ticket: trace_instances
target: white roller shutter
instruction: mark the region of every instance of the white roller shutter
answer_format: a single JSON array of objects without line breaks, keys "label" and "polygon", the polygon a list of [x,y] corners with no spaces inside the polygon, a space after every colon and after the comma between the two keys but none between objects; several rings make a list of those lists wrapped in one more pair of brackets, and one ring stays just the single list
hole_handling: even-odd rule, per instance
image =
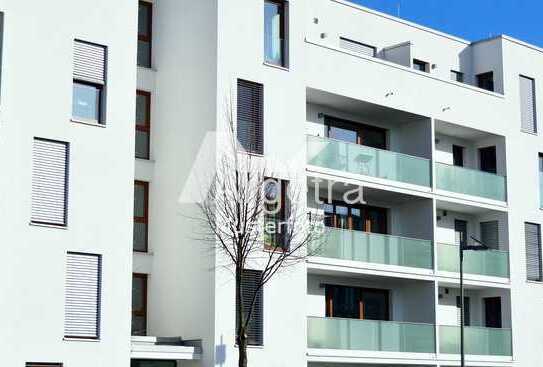
[{"label": "white roller shutter", "polygon": [[362,54],[367,56],[374,57],[376,53],[376,48],[359,42],[342,37],[340,37],[340,47],[349,51]]},{"label": "white roller shutter", "polygon": [[525,223],[525,234],[526,256],[526,263],[527,279],[534,281],[541,281],[542,279],[541,239],[540,226],[539,224],[529,223]]},{"label": "white roller shutter", "polygon": [[521,129],[526,132],[533,133],[537,132],[536,114],[535,99],[535,80],[527,77],[520,76],[520,93],[521,115]]},{"label": "white roller shutter", "polygon": [[106,48],[107,47],[79,40],[74,40],[74,63],[73,78],[79,80],[87,81],[93,83],[105,85],[106,75]]},{"label": "white roller shutter", "polygon": [[101,259],[100,255],[68,252],[67,255],[65,300],[65,336],[75,338],[91,338],[95,339],[99,337],[100,303],[101,275]]},{"label": "white roller shutter", "polygon": [[67,198],[68,176],[68,161],[69,147],[68,143],[38,138],[34,138],[33,151],[32,197],[31,222],[38,223],[66,226],[67,222]]}]

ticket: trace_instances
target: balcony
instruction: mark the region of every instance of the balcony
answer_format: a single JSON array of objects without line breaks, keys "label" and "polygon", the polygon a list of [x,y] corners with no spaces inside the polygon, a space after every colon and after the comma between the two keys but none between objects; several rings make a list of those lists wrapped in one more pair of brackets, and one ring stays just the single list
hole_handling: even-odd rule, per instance
[{"label": "balcony", "polygon": [[323,245],[311,249],[315,256],[345,260],[391,265],[430,269],[432,268],[432,242],[428,240],[424,240],[365,232],[330,228],[326,237],[326,241]]},{"label": "balcony", "polygon": [[308,317],[307,323],[308,331],[308,348],[388,352],[421,353],[435,353],[435,334],[434,325],[419,323],[409,323],[389,321],[312,317]]},{"label": "balcony", "polygon": [[397,181],[410,184],[430,187],[430,160],[413,156],[341,141],[333,139],[307,135],[307,163],[314,166],[356,174]]},{"label": "balcony", "polygon": [[450,165],[442,163],[436,163],[436,184],[438,189],[448,191],[469,195],[476,196],[499,201],[506,201],[506,192],[505,177],[499,175],[472,169]]},{"label": "balcony", "polygon": [[[465,327],[465,352],[469,355],[498,356],[512,356],[512,348],[511,329],[476,327]],[[440,353],[447,354],[460,354],[460,328],[456,326],[439,326],[440,344]]]},{"label": "balcony", "polygon": [[[464,273],[496,277],[509,278],[509,260],[507,251],[492,250],[486,251],[466,251],[464,255]],[[459,247],[455,245],[445,244],[438,244],[438,271],[459,272]]]}]

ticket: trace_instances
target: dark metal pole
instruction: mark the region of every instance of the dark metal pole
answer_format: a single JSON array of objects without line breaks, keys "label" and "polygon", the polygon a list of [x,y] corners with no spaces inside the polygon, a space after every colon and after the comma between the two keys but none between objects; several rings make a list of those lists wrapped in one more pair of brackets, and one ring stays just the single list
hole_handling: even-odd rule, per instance
[{"label": "dark metal pole", "polygon": [[463,247],[460,243],[459,249],[460,271],[460,313],[461,311],[460,320],[460,343],[461,367],[465,367],[464,343],[464,299],[463,276]]}]

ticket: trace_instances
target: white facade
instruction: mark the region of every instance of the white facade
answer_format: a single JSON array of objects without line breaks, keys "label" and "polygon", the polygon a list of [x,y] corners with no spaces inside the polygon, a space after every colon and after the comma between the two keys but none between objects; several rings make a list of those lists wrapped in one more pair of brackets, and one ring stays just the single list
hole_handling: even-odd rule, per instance
[{"label": "white facade", "polygon": [[[202,160],[211,173],[217,157],[215,132],[223,126],[227,102],[236,107],[236,87],[238,78],[264,85],[264,157],[284,180],[295,178],[308,192],[301,205],[322,212],[315,200],[327,193],[313,181],[336,182],[332,195],[337,201],[347,189],[362,187],[368,205],[386,210],[386,236],[344,230],[334,251],[313,257],[281,274],[264,288],[263,344],[249,348],[249,366],[459,366],[453,335],[459,324],[457,258],[459,221],[465,222],[467,238],[482,239],[483,224],[495,223],[498,238],[491,251],[476,253],[465,274],[465,296],[469,298],[470,347],[480,352],[467,355],[467,366],[542,366],[543,318],[540,314],[543,282],[528,280],[524,223],[542,224],[539,160],[543,147],[540,134],[521,131],[520,75],[535,79],[535,119],[538,126],[543,120],[543,96],[539,87],[543,77],[543,50],[506,36],[471,42],[340,0],[290,0],[286,17],[287,60],[282,67],[264,62],[264,0],[202,1],[159,0],[144,1],[152,6],[152,67],[136,66],[138,1],[59,1],[51,3],[0,0],[3,23],[0,108],[0,149],[5,174],[0,176],[0,219],[5,259],[0,310],[6,316],[0,337],[0,349],[7,358],[6,365],[21,367],[30,362],[61,363],[65,366],[129,366],[131,360],[172,361],[179,366],[236,366],[234,281],[231,273],[219,266],[222,260],[195,237],[196,206],[179,201],[180,195]],[[66,227],[31,224],[32,145],[35,136],[70,143]],[[64,333],[66,253],[79,252],[102,255],[98,339],[68,339]],[[107,46],[106,94],[102,99],[104,124],[84,124],[72,120],[73,46],[74,38]],[[326,293],[328,285],[384,290],[387,295],[387,319],[369,321],[331,317]],[[329,139],[327,124],[330,117],[386,130],[386,149],[378,150]],[[148,251],[132,252],[134,181],[148,182]],[[150,92],[150,159],[134,158],[135,90]],[[131,273],[146,274],[146,336],[130,337]],[[340,37],[375,47],[375,57],[340,47]],[[495,147],[495,174],[485,173],[480,148]],[[494,92],[477,87],[476,75],[492,71]],[[345,250],[362,236],[368,245],[365,254]],[[454,146],[463,147],[463,168],[455,167]],[[499,316],[489,314],[490,303],[500,298]],[[414,70],[414,59],[427,63],[427,72]],[[463,73],[463,82],[451,81],[451,70]],[[372,338],[376,330],[385,337],[362,343],[362,335]]]}]

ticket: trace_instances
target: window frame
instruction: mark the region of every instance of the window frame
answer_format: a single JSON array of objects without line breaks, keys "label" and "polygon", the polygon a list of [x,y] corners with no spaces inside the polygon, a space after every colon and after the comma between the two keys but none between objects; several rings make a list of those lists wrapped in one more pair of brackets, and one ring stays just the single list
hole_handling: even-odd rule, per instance
[{"label": "window frame", "polygon": [[[143,295],[143,306],[141,310],[136,310],[132,307],[131,312],[132,310],[132,321],[134,318],[134,316],[139,317],[143,317],[144,321],[144,325],[145,333],[142,335],[147,335],[147,319],[148,289],[148,274],[142,273],[132,273],[132,279],[138,278],[142,279],[143,287],[142,291]],[[133,329],[131,329],[131,335],[137,335],[133,333]],[[136,334],[139,335],[141,334]]]},{"label": "window frame", "polygon": [[151,92],[146,91],[137,89],[136,96],[144,96],[146,99],[145,109],[146,109],[145,115],[145,120],[143,125],[139,124],[137,120],[135,122],[135,128],[136,134],[138,131],[147,134],[147,148],[146,146],[147,153],[147,157],[138,157],[135,151],[135,158],[140,159],[146,160],[150,160],[150,151],[151,129]]},{"label": "window frame", "polygon": [[75,97],[74,89],[76,84],[90,86],[95,88],[98,92],[98,104],[97,119],[90,119],[74,115],[73,105],[74,101],[72,100],[72,121],[80,122],[85,123],[102,126],[106,125],[104,117],[104,107],[105,85],[103,84],[96,83],[81,79],[73,78],[72,91],[72,99],[74,99]]},{"label": "window frame", "polygon": [[[290,209],[290,204],[288,192],[290,181],[288,180],[273,178],[266,178],[265,182],[273,181],[279,185],[280,190],[279,194],[280,194],[279,202],[274,204],[279,206],[279,211],[273,214],[269,214],[265,211],[264,219],[265,221],[265,226],[271,222],[275,222],[275,229],[281,228],[281,232],[273,234],[269,244],[266,240],[266,232],[265,237],[264,249],[274,251],[288,251],[289,247],[285,243],[284,236],[288,234],[288,228],[284,228],[285,222],[288,226],[288,217]],[[265,206],[272,205],[270,204],[265,204]],[[271,210],[275,211],[275,209],[269,209]],[[284,229],[287,232],[283,232]]]},{"label": "window frame", "polygon": [[[495,92],[495,88],[494,71],[488,71],[486,72],[480,73],[475,75],[476,82],[476,86],[481,89],[486,90],[491,92]],[[489,78],[487,77],[491,76],[492,85],[492,89],[486,88],[480,84],[482,84],[482,82],[488,82],[489,79],[481,79],[484,78]]]},{"label": "window frame", "polygon": [[[251,155],[264,156],[265,152],[265,117],[264,113],[265,107],[265,99],[264,86],[263,84],[245,79],[237,78],[236,101],[236,137],[238,145],[238,150]],[[251,123],[256,122],[255,126],[253,128],[253,134],[250,134],[251,139],[254,138],[253,140],[246,139],[248,143],[252,143],[255,149],[249,149],[243,145],[242,139],[240,139],[240,114],[241,110],[240,103],[240,86],[247,88],[251,88],[251,92],[254,94],[260,94],[259,96],[260,102],[258,106],[252,105],[251,109],[253,113],[255,109],[260,113],[255,113],[258,117],[258,121],[250,121]],[[260,129],[260,134],[256,134],[258,129]],[[258,146],[259,142],[261,146]]]},{"label": "window frame", "polygon": [[[324,116],[324,121],[326,137],[330,137],[330,131],[332,127],[335,127],[353,131],[357,133],[357,142],[356,144],[365,146],[376,149],[385,150],[389,150],[389,135],[387,129],[375,126],[335,117],[327,115]],[[376,132],[383,135],[384,141],[384,146],[378,147],[367,145],[364,144],[365,133],[367,130]]]},{"label": "window frame", "polygon": [[454,80],[452,77],[451,80],[452,80],[459,83],[464,83],[465,81],[465,74],[462,72],[455,70],[451,70],[451,76],[453,75],[455,76]]},{"label": "window frame", "polygon": [[[543,282],[543,259],[542,248],[543,246],[542,241],[541,224],[534,222],[524,222],[524,227],[525,257],[525,261],[526,279],[528,282],[541,283]],[[528,244],[526,234],[526,225],[535,225],[538,230],[538,252],[539,270],[538,268],[539,274],[539,279],[530,279],[529,276],[528,271],[527,248]]]},{"label": "window frame", "polygon": [[[280,21],[280,28],[279,37],[282,41],[280,46],[281,48],[281,60],[279,64],[277,64],[272,61],[267,59],[266,54],[266,41],[265,22],[264,25],[264,63],[270,65],[278,67],[287,69],[289,68],[288,57],[288,45],[289,41],[288,38],[289,34],[288,27],[288,0],[264,0],[264,13],[265,11],[265,7],[267,3],[274,4],[279,7]],[[265,14],[264,15],[264,22],[266,21]]]},{"label": "window frame", "polygon": [[[320,201],[326,203],[323,205],[329,205],[333,206],[333,219],[332,217],[333,225],[328,227],[324,221],[324,226],[329,228],[340,229],[337,225],[337,206],[346,207],[348,211],[347,218],[348,227],[347,230],[387,235],[389,231],[389,210],[386,208],[376,206],[361,204],[348,204],[340,200],[332,200],[330,201],[320,197]],[[369,231],[367,229],[367,223],[369,219],[369,212],[371,211],[379,212],[383,216],[384,220],[382,224],[385,233],[377,232]],[[363,231],[353,229],[353,219],[352,210],[355,209],[360,210],[360,218],[363,224]],[[324,212],[325,216],[326,218],[326,212]]]},{"label": "window frame", "polygon": [[[413,58],[412,61],[413,69],[417,71],[428,73],[430,73],[430,66],[429,62],[424,61],[416,58]],[[418,69],[414,67],[416,65],[425,67],[423,69],[423,70]]]},{"label": "window frame", "polygon": [[150,34],[146,35],[140,34],[138,28],[138,41],[148,43],[149,47],[148,55],[149,59],[149,65],[147,66],[137,64],[138,67],[148,68],[152,68],[153,63],[152,62],[152,37],[153,31],[152,27],[153,21],[152,23],[153,13],[153,3],[148,1],[140,0],[138,2],[138,13],[139,11],[139,6],[142,5],[148,9],[149,15],[147,25]]},{"label": "window frame", "polygon": [[[264,346],[264,326],[265,328],[264,318],[265,314],[264,309],[264,287],[260,287],[257,292],[258,292],[256,297],[251,320],[255,320],[255,316],[260,316],[262,325],[261,334],[258,335],[259,343],[252,343],[248,337],[247,341],[247,345],[252,346]],[[235,323],[235,329],[236,341],[237,339],[237,331],[240,320],[238,318],[238,313],[237,311],[239,306],[237,303],[237,298],[236,296],[235,307],[236,312]],[[255,269],[242,269],[242,279],[244,275],[243,273],[250,273],[257,274],[262,276],[263,271]],[[248,296],[246,292],[242,288],[242,298]],[[250,322],[247,326],[248,330],[250,327]],[[256,307],[260,306],[257,311]],[[241,301],[244,302],[243,298]]]},{"label": "window frame", "polygon": [[381,294],[384,296],[386,308],[385,315],[386,315],[385,320],[379,320],[382,321],[390,321],[391,316],[391,312],[390,291],[386,289],[373,288],[353,286],[349,286],[336,284],[324,284],[325,292],[325,317],[330,318],[335,318],[334,314],[333,303],[334,303],[332,290],[339,288],[350,288],[356,290],[356,301],[359,306],[359,316],[358,320],[374,320],[372,319],[368,319],[364,317],[364,301],[363,297],[364,293],[368,293]]},{"label": "window frame", "polygon": [[133,218],[134,224],[137,223],[146,224],[145,239],[145,250],[135,249],[134,246],[134,240],[132,244],[132,248],[133,252],[142,253],[148,253],[149,247],[149,240],[148,236],[149,232],[149,182],[137,180],[134,181],[134,190],[138,186],[142,186],[144,189],[144,217],[136,216],[135,210]]}]

